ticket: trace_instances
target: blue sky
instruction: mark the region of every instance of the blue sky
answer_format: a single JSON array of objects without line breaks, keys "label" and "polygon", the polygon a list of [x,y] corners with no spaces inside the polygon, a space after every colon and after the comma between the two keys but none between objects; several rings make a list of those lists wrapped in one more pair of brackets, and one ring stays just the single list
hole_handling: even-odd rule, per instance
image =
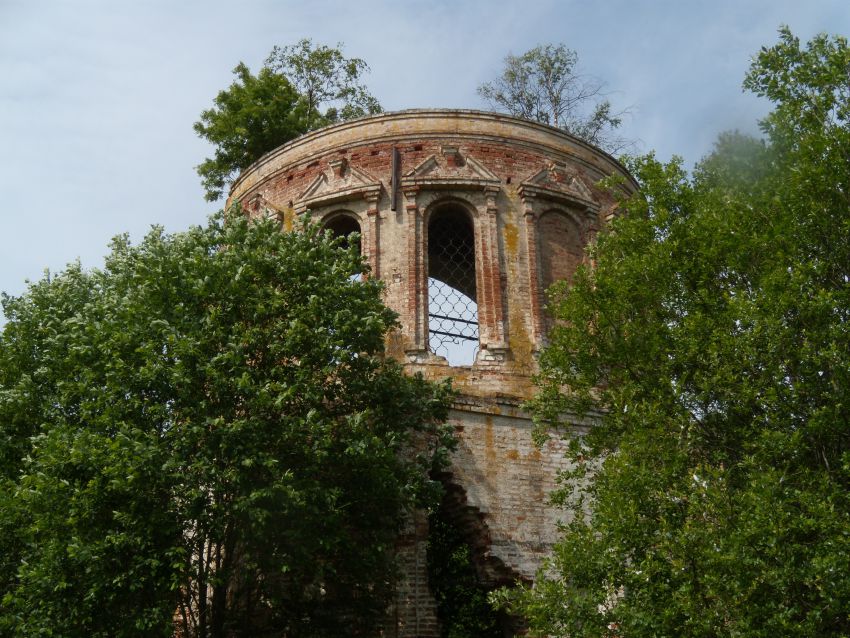
[{"label": "blue sky", "polygon": [[218,206],[205,202],[194,167],[212,151],[192,130],[193,121],[231,81],[231,70],[240,60],[257,70],[274,44],[290,44],[305,36],[330,45],[344,42],[346,54],[366,59],[372,70],[366,81],[386,110],[429,107],[484,108],[475,88],[496,75],[507,52],[521,53],[539,43],[562,42],[579,53],[581,70],[605,80],[614,106],[633,107],[622,131],[665,159],[677,153],[691,166],[710,150],[718,132],[734,129],[757,133],[757,122],[769,105],[741,91],[741,82],[751,59],[761,46],[775,43],[777,27],[787,23],[803,41],[820,31],[850,36],[850,0],[740,0],[690,1],[422,0],[297,1],[244,0],[240,2],[156,0],[0,0],[0,279],[0,290],[13,294],[24,292],[26,279],[39,279],[46,267],[55,272],[78,257],[88,267],[101,265],[110,237],[127,231],[137,241],[154,223],[174,232],[202,222]]}]

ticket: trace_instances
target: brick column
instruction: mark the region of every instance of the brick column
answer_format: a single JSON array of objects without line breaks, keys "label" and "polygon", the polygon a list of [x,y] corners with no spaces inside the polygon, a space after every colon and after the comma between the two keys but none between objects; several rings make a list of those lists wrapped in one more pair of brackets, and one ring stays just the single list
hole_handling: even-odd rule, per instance
[{"label": "brick column", "polygon": [[410,514],[400,535],[396,548],[397,560],[403,576],[397,586],[395,608],[390,618],[394,626],[390,630],[392,636],[399,638],[438,638],[440,634],[436,601],[430,590],[428,579],[427,560],[428,518],[422,510],[416,510]]},{"label": "brick column", "polygon": [[542,347],[545,334],[543,318],[543,302],[539,276],[541,266],[538,254],[537,225],[537,215],[534,209],[534,199],[530,197],[523,197],[522,201],[524,208],[525,232],[527,259],[528,259],[527,268],[529,299],[531,314],[531,336],[535,351]]},{"label": "brick column", "polygon": [[[599,228],[599,216],[598,211],[588,207],[585,211],[583,239],[583,244],[585,248],[591,243],[595,241]],[[591,268],[595,268],[595,262],[589,257],[585,249],[583,259]]]},{"label": "brick column", "polygon": [[428,358],[428,296],[423,212],[417,204],[418,189],[412,189],[404,192],[406,204],[405,206],[407,245],[406,271],[404,277],[406,288],[406,298],[403,321],[407,327],[406,331],[410,338],[406,351],[409,362],[422,362]]},{"label": "brick column", "polygon": [[379,193],[367,194],[368,208],[366,212],[367,218],[363,240],[368,260],[371,270],[371,277],[380,278],[379,241],[379,214],[378,205]]},{"label": "brick column", "polygon": [[500,189],[496,186],[489,186],[485,188],[486,206],[480,218],[477,247],[478,257],[478,304],[480,339],[482,346],[479,355],[489,359],[504,360],[506,347],[500,257],[498,233],[498,211],[496,199]]}]

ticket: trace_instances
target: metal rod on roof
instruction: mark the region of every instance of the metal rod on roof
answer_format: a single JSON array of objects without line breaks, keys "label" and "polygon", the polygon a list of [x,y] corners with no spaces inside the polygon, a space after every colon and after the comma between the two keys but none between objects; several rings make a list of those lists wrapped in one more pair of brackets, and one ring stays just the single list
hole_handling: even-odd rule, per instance
[{"label": "metal rod on roof", "polygon": [[396,212],[398,205],[398,199],[400,187],[400,154],[397,147],[394,146],[392,150],[391,193],[391,210]]}]

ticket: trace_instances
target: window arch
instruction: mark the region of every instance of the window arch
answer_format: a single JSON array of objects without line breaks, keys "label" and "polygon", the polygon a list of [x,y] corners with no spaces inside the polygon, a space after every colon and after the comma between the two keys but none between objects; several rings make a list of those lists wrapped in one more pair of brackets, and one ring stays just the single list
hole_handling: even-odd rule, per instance
[{"label": "window arch", "polygon": [[[363,253],[362,231],[358,218],[352,213],[345,211],[341,212],[337,211],[326,216],[322,222],[322,226],[325,231],[330,233],[335,238],[342,238],[344,247],[348,247],[352,233],[357,233],[359,237],[356,241],[357,248],[362,255]],[[364,272],[358,272],[351,275],[350,280],[357,281],[363,280]]]},{"label": "window arch", "polygon": [[358,219],[352,214],[345,212],[335,212],[327,216],[323,223],[323,228],[331,233],[334,238],[344,238],[347,244],[348,237],[353,233],[359,233],[362,239],[362,230]]},{"label": "window arch", "polygon": [[427,237],[429,349],[436,354],[444,356],[451,365],[470,365],[474,360],[478,349],[479,337],[479,320],[478,316],[475,249],[475,233],[472,219],[467,211],[458,203],[448,203],[435,208],[428,219]]},{"label": "window arch", "polygon": [[542,282],[544,289],[556,282],[563,279],[570,280],[583,259],[584,251],[581,227],[571,215],[559,210],[551,210],[542,214],[538,223],[538,231],[540,239],[541,270]]},{"label": "window arch", "polygon": [[[572,216],[564,211],[555,209],[544,212],[538,221],[539,252],[540,258],[540,280],[544,307],[546,302],[545,291],[556,282],[562,280],[571,281],[574,274],[584,257],[584,247],[581,226]],[[547,329],[551,327],[551,317],[547,312],[545,322]]]}]

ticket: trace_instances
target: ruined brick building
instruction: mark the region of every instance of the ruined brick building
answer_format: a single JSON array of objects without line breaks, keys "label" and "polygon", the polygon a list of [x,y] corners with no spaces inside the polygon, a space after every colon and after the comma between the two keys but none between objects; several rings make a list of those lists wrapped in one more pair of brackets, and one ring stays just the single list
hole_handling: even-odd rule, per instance
[{"label": "ruined brick building", "polygon": [[[636,187],[624,168],[604,152],[552,127],[493,113],[452,110],[414,110],[383,114],[332,126],[306,135],[267,154],[243,173],[231,191],[231,201],[239,201],[253,214],[276,214],[289,229],[299,215],[309,215],[337,234],[359,231],[372,274],[386,283],[386,303],[399,313],[401,329],[389,338],[388,352],[433,380],[451,376],[460,394],[449,417],[460,441],[449,471],[443,478],[459,522],[468,532],[479,578],[489,586],[532,577],[556,537],[556,522],[567,514],[546,504],[558,469],[564,467],[563,444],[556,436],[540,449],[530,440],[531,421],[520,405],[531,396],[537,354],[546,341],[545,289],[558,279],[569,278],[585,257],[583,248],[614,212],[614,199],[595,184],[609,174],[623,175],[627,190]],[[433,597],[429,591],[426,568],[427,518],[415,516],[399,543],[404,574],[390,636],[424,638],[439,635]]]}]

